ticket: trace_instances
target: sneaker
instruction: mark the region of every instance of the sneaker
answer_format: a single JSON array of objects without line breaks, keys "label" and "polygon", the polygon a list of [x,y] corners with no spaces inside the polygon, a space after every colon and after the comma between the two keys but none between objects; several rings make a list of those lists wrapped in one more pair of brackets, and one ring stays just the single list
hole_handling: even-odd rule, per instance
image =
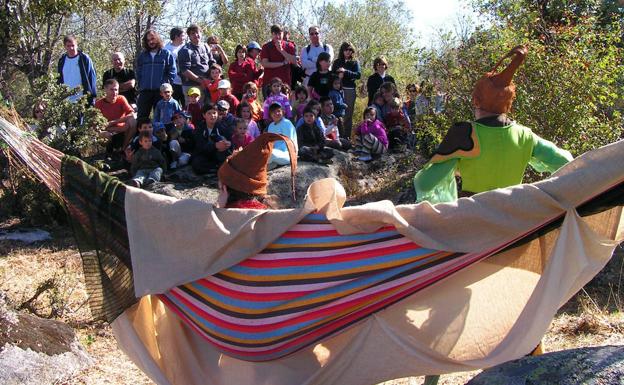
[{"label": "sneaker", "polygon": [[169,166],[170,169],[176,169],[178,165],[178,162],[177,161],[173,161]]},{"label": "sneaker", "polygon": [[139,188],[141,187],[141,183],[137,180],[133,179],[129,181],[128,180],[128,185],[132,186],[133,187]]},{"label": "sneaker", "polygon": [[364,155],[360,155],[358,158],[359,161],[367,162],[372,160],[372,156],[369,154],[362,154]]},{"label": "sneaker", "polygon": [[156,182],[153,178],[149,178],[145,181],[144,186],[145,187],[147,187],[155,183]]}]

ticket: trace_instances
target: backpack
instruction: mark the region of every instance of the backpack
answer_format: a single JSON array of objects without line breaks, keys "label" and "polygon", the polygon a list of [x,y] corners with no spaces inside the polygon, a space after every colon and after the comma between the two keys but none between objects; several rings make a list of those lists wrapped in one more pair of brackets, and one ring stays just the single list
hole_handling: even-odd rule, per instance
[{"label": "backpack", "polygon": [[[311,48],[311,44],[307,45],[306,50],[306,54],[307,52],[308,56]],[[324,52],[328,52],[327,44],[323,44],[323,50]]]}]

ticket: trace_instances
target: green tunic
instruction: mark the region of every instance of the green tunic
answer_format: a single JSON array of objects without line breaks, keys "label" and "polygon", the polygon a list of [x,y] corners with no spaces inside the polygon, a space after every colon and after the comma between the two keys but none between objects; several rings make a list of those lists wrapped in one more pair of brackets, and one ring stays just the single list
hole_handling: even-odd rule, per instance
[{"label": "green tunic", "polygon": [[454,176],[456,172],[462,176],[462,190],[477,193],[522,183],[523,175],[528,164],[538,172],[553,172],[571,160],[573,156],[567,151],[559,148],[551,142],[541,138],[528,128],[511,121],[502,120],[498,117],[490,117],[471,123],[456,124],[449,132],[435,155],[414,178],[414,184],[417,194],[417,201],[428,201],[432,203],[447,202],[457,200],[457,189]]}]

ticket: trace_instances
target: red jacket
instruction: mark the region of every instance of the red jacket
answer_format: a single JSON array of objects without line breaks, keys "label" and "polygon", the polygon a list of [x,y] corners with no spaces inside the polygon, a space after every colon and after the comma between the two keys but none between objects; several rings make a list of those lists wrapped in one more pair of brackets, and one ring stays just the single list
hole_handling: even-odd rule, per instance
[{"label": "red jacket", "polygon": [[232,86],[232,92],[235,96],[243,93],[243,87],[246,82],[256,82],[257,80],[264,71],[256,68],[256,64],[251,58],[246,58],[242,64],[239,64],[237,60],[231,63],[228,70],[228,76]]}]

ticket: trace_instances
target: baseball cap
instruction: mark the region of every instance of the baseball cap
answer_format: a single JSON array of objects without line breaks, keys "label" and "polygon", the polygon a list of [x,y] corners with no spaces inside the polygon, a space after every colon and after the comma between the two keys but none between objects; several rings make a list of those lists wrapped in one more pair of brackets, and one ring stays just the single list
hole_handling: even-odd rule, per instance
[{"label": "baseball cap", "polygon": [[218,110],[225,111],[229,110],[230,106],[230,104],[225,100],[219,100],[216,104]]},{"label": "baseball cap", "polygon": [[225,79],[223,79],[219,81],[218,85],[218,89],[231,88],[231,84],[229,80]]},{"label": "baseball cap", "polygon": [[261,50],[261,46],[255,41],[251,41],[247,46],[247,50],[254,49],[256,49]]},{"label": "baseball cap", "polygon": [[201,95],[201,91],[196,87],[190,87],[187,92],[187,96],[197,95]]}]

